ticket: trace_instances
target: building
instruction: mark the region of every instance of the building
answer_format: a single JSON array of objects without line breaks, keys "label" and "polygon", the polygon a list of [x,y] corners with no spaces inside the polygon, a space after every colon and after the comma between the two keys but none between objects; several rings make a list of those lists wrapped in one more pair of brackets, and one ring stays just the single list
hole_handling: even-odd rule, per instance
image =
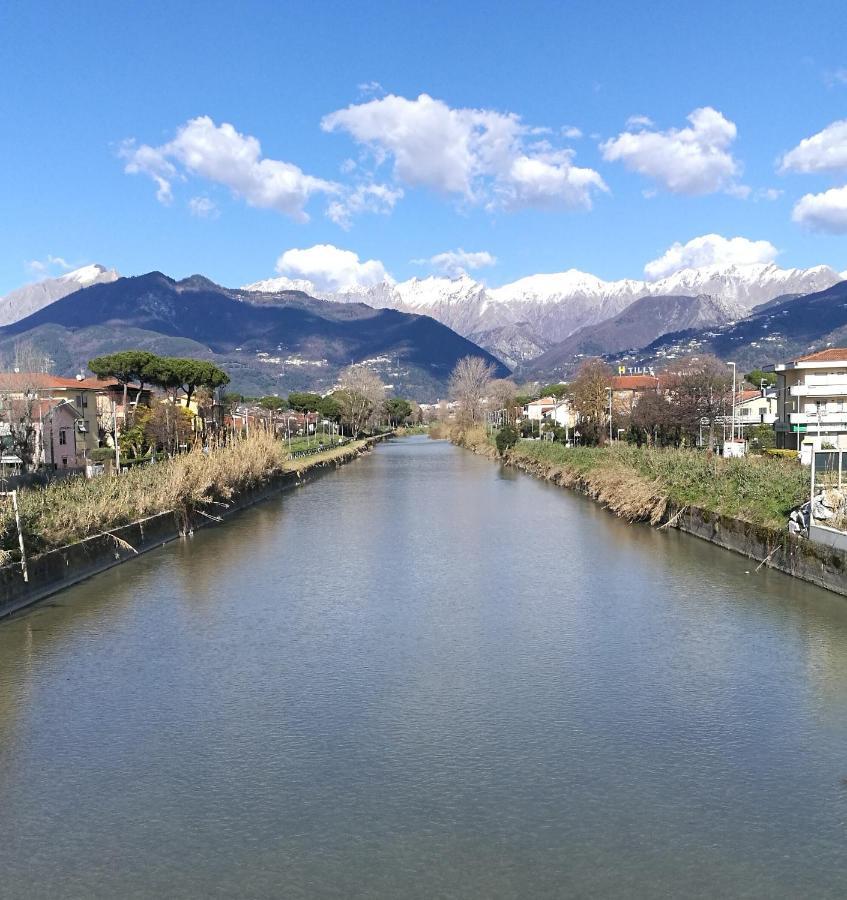
[{"label": "building", "polygon": [[18,428],[23,424],[32,431],[34,465],[44,465],[59,469],[84,469],[91,450],[99,447],[98,415],[98,395],[109,387],[108,383],[94,379],[57,377],[44,373],[0,372],[0,434],[10,435],[13,427]]},{"label": "building", "polygon": [[560,401],[553,397],[547,396],[531,401],[524,406],[524,416],[531,421],[540,421],[552,412]]},{"label": "building", "polygon": [[612,409],[615,417],[628,416],[632,413],[640,397],[645,393],[658,391],[661,385],[660,377],[649,374],[634,374],[632,375],[618,375],[611,378],[609,384],[612,395]]},{"label": "building", "polygon": [[774,388],[763,391],[759,389],[740,390],[736,395],[735,406],[735,419],[736,427],[741,429],[742,437],[746,429],[758,425],[774,425],[777,418],[777,392]]},{"label": "building", "polygon": [[777,448],[801,450],[804,441],[818,449],[827,444],[837,448],[847,448],[847,348],[831,348],[773,366],[777,376],[777,408],[775,424]]}]

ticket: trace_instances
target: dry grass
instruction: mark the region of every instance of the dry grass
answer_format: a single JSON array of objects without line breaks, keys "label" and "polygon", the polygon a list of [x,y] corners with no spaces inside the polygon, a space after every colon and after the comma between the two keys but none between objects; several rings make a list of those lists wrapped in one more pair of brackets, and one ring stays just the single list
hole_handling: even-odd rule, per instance
[{"label": "dry grass", "polygon": [[[298,460],[286,461],[287,447],[269,435],[259,434],[208,453],[197,450],[152,465],[136,466],[121,477],[101,477],[89,481],[79,478],[53,483],[42,489],[26,489],[19,492],[21,519],[28,551],[34,553],[51,549],[164,512],[173,511],[183,527],[188,527],[195,513],[215,516],[241,491],[262,485],[284,471],[296,472],[358,452],[364,442],[358,442]],[[17,539],[11,510],[4,510],[0,523],[2,530],[0,552],[17,553]]]}]

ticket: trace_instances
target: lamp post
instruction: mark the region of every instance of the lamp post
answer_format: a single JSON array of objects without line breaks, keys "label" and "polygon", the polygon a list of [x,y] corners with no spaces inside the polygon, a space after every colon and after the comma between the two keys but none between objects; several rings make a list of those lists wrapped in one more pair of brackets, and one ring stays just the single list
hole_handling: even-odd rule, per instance
[{"label": "lamp post", "polygon": [[736,362],[729,362],[728,365],[732,367],[733,371],[732,393],[731,434],[731,441],[734,451],[735,433],[735,411],[736,389],[737,366]]}]

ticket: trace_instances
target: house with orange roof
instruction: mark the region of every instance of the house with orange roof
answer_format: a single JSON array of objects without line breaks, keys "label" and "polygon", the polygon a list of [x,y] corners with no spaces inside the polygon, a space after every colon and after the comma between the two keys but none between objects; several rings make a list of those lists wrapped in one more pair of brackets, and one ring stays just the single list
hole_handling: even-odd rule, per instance
[{"label": "house with orange roof", "polygon": [[91,451],[99,446],[98,410],[97,397],[111,387],[108,382],[80,377],[65,378],[44,373],[12,371],[0,373],[0,438],[22,429],[31,434],[31,463],[36,466],[43,465],[57,469],[83,469],[89,460]]},{"label": "house with orange roof", "polygon": [[825,444],[847,450],[847,348],[830,348],[825,350],[805,355],[773,367],[777,377],[777,411],[775,425],[777,448],[801,450],[804,444],[820,449]]}]

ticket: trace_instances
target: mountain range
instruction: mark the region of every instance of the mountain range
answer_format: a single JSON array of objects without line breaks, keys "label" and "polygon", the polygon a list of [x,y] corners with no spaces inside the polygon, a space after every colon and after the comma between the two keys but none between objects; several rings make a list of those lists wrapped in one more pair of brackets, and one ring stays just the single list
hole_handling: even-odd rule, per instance
[{"label": "mountain range", "polygon": [[787,294],[802,295],[828,288],[842,280],[842,275],[826,265],[807,269],[787,268],[765,263],[689,268],[655,281],[631,280],[607,281],[574,269],[559,273],[533,275],[497,288],[487,287],[466,275],[454,279],[433,277],[394,283],[389,281],[345,291],[323,291],[311,282],[280,277],[245,285],[245,290],[274,292],[293,289],[338,302],[363,302],[370,306],[429,315],[493,353],[513,368],[541,355],[582,328],[609,320],[643,297],[671,297],[668,307],[676,307],[680,296],[709,297],[709,308],[717,323],[739,319],[750,313],[756,306]]},{"label": "mountain range", "polygon": [[748,369],[775,362],[789,360],[798,356],[835,346],[847,347],[847,279],[825,290],[797,297],[793,296],[761,305],[744,319],[716,327],[687,329],[663,335],[640,350],[607,355],[609,363],[630,366],[655,366],[663,368],[677,359],[692,355],[713,354],[723,359],[736,361],[739,367]]},{"label": "mountain range", "polygon": [[333,386],[340,370],[352,362],[369,364],[397,393],[432,399],[444,393],[450,373],[458,360],[466,355],[483,356],[501,377],[510,374],[503,364],[483,350],[430,317],[348,303],[336,303],[289,291],[257,294],[224,288],[199,275],[178,282],[157,271],[133,278],[121,278],[79,289],[0,329],[0,352],[9,357],[15,344],[24,340],[50,356],[57,374],[72,374],[84,369],[88,358],[132,346],[163,354],[213,359],[231,374],[234,389],[251,394],[282,393],[305,388],[326,389]]}]

